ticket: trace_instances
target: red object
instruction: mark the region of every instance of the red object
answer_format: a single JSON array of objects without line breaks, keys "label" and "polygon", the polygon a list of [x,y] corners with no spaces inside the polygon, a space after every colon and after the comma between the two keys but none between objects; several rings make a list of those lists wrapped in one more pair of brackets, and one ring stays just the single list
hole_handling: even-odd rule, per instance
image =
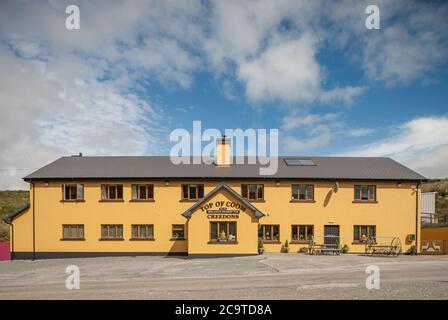
[{"label": "red object", "polygon": [[3,261],[10,260],[10,242],[0,242],[0,261]]}]

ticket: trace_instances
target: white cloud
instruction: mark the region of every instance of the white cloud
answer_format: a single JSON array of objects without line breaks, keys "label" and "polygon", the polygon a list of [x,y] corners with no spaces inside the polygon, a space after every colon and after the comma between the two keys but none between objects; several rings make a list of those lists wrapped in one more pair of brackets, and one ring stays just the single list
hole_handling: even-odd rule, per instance
[{"label": "white cloud", "polygon": [[354,98],[359,95],[365,92],[368,89],[365,87],[358,87],[349,86],[341,88],[337,87],[328,91],[322,91],[320,97],[320,101],[326,103],[330,103],[334,101],[341,101],[347,104],[351,104]]},{"label": "white cloud", "polygon": [[[358,1],[346,0],[342,2],[333,2],[328,4],[327,11],[323,19],[330,22],[332,28],[325,31],[326,42],[337,45],[352,55],[353,63],[361,66],[368,80],[390,86],[395,85],[406,85],[412,82],[418,82],[427,83],[432,81],[432,75],[437,72],[439,67],[445,65],[448,57],[448,36],[446,32],[448,25],[448,3],[438,2],[400,1],[387,0],[381,1]],[[380,9],[381,30],[367,30],[364,25],[366,15],[362,14],[368,4],[377,4]]]},{"label": "white cloud", "polygon": [[338,114],[330,113],[326,114],[316,114],[294,115],[289,115],[284,117],[282,122],[281,129],[288,131],[304,126],[305,127],[312,127],[319,124],[326,123],[330,121],[334,121],[338,118]]},{"label": "white cloud", "polygon": [[81,3],[81,30],[69,31],[65,28],[65,4],[61,2],[38,3],[33,1],[23,2],[2,2],[0,13],[0,121],[1,127],[0,146],[2,150],[0,157],[1,169],[31,169],[27,170],[0,170],[0,188],[17,188],[26,186],[20,179],[26,174],[60,156],[81,152],[87,155],[138,155],[157,152],[161,149],[160,138],[167,132],[163,122],[164,110],[155,110],[147,98],[136,92],[146,89],[142,84],[149,80],[155,80],[171,87],[188,88],[192,82],[192,73],[197,67],[197,60],[188,50],[188,45],[197,45],[199,28],[192,22],[201,13],[200,4],[190,1],[177,1],[169,4],[164,1],[141,1],[108,3],[87,1]]},{"label": "white cloud", "polygon": [[376,130],[368,128],[352,128],[341,119],[342,113],[323,113],[325,114],[297,112],[296,109],[288,113],[282,120],[281,127],[281,142],[283,149],[289,153],[302,153],[314,151],[329,145],[329,144],[338,139],[344,139],[344,142],[351,138],[357,138],[371,134]]},{"label": "white cloud", "polygon": [[304,35],[297,39],[282,41],[276,44],[272,44],[256,59],[241,63],[237,72],[239,79],[246,83],[246,94],[250,101],[273,100],[277,99],[287,101],[311,101],[315,99],[318,94],[321,77],[320,67],[315,58],[314,38],[309,35]]},{"label": "white cloud", "polygon": [[431,177],[448,177],[448,117],[420,117],[400,125],[394,130],[389,137],[379,140],[375,142],[360,146],[346,152],[340,155],[371,156],[382,156],[391,157],[398,161],[402,162],[422,174]]},{"label": "white cloud", "polygon": [[325,73],[316,57],[319,50],[321,39],[317,26],[321,20],[322,12],[322,3],[318,1],[314,2],[304,1],[218,1],[212,5],[212,20],[210,36],[204,42],[204,49],[210,63],[218,74],[234,74],[241,82],[245,88],[245,94],[250,104],[265,101],[298,102],[309,102],[319,101],[325,103],[330,103],[336,101],[351,102],[353,97],[363,92],[364,88],[352,86],[323,89]]},{"label": "white cloud", "polygon": [[[126,154],[133,155],[147,153],[156,148],[156,132],[151,129],[161,116],[152,109],[150,105],[133,94],[122,91],[113,84],[96,80],[98,70],[92,66],[87,66],[84,60],[73,57],[64,57],[48,62],[22,59],[7,51],[0,49],[0,92],[1,99],[0,114],[1,135],[0,140],[2,151],[0,156],[1,170],[0,188],[12,189],[24,187],[21,177],[60,156],[81,152],[87,155],[116,154]],[[3,170],[16,168],[32,170]]]},{"label": "white cloud", "polygon": [[348,131],[347,134],[352,137],[363,137],[371,134],[375,132],[375,129],[367,128],[356,128]]},{"label": "white cloud", "polygon": [[282,147],[289,153],[293,153],[298,154],[312,151],[329,144],[344,126],[342,122],[338,120],[339,115],[334,113],[320,114],[296,114],[294,112],[284,117],[282,122],[280,140]]}]

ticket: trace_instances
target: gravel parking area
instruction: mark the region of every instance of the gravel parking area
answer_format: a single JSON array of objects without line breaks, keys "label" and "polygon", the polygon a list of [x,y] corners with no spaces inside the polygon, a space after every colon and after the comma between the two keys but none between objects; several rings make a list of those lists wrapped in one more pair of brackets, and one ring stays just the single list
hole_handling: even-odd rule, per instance
[{"label": "gravel parking area", "polygon": [[[122,257],[0,262],[0,299],[418,299],[448,299],[448,256],[424,256],[370,257],[354,255],[328,256],[311,256],[300,254],[267,254],[262,256],[198,259],[191,259],[184,257]],[[77,265],[80,271],[80,290],[68,290],[64,284],[68,276],[65,272],[68,265]],[[366,267],[370,265],[376,265],[380,271],[380,289],[367,289],[365,284],[367,276]]]}]

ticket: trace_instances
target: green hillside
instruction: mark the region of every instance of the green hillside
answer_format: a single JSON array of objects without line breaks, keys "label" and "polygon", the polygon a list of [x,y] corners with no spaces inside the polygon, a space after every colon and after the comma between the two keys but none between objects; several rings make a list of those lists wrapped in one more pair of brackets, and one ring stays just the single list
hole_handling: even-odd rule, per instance
[{"label": "green hillside", "polygon": [[29,191],[0,191],[0,241],[8,240],[9,236],[9,226],[3,222],[3,218],[8,214],[22,207],[29,202]]},{"label": "green hillside", "polygon": [[442,219],[440,220],[448,221],[447,216],[448,218],[448,179],[443,179],[439,180],[431,180],[426,183],[422,186],[422,192],[432,192],[437,191],[436,206],[436,211],[437,215]]}]

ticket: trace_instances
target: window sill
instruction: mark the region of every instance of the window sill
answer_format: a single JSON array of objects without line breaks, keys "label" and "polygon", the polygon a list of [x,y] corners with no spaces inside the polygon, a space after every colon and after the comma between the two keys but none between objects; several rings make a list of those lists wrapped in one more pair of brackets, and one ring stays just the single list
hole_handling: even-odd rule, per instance
[{"label": "window sill", "polygon": [[263,199],[257,200],[250,199],[246,199],[245,197],[246,200],[252,203],[252,202],[257,203],[262,203],[267,202]]},{"label": "window sill", "polygon": [[366,245],[368,244],[377,245],[376,241],[375,243],[360,242],[361,241],[356,242],[358,241],[354,241],[353,243],[352,241],[352,245]]},{"label": "window sill", "polygon": [[375,200],[355,200],[351,202],[354,203],[372,203],[370,204],[379,203]]},{"label": "window sill", "polygon": [[204,198],[199,198],[197,199],[182,199],[178,201],[180,202],[196,202],[203,199]]},{"label": "window sill", "polygon": [[104,238],[100,238],[99,241],[124,241],[124,238],[109,239]]},{"label": "window sill", "polygon": [[304,240],[302,241],[298,240],[294,240],[296,241],[291,241],[290,244],[309,244],[310,242],[311,241]]},{"label": "window sill", "polygon": [[263,240],[263,243],[266,244],[281,244],[281,242],[277,240]]},{"label": "window sill", "polygon": [[129,241],[155,241],[155,239],[153,238],[130,238]]},{"label": "window sill", "polygon": [[208,244],[220,244],[224,245],[228,244],[232,245],[230,244],[238,244],[238,242],[236,241],[209,241]]},{"label": "window sill", "polygon": [[153,199],[133,199],[128,202],[136,202],[134,203],[143,202],[155,202],[155,200]]},{"label": "window sill", "polygon": [[185,238],[171,238],[170,241],[184,241],[187,239]]},{"label": "window sill", "polygon": [[87,239],[83,238],[61,238],[60,241],[84,241]]},{"label": "window sill", "polygon": [[125,202],[124,201],[123,199],[112,199],[110,200],[104,199],[98,201],[102,203],[111,202],[111,203],[114,202],[119,202],[117,203],[121,202]]},{"label": "window sill", "polygon": [[61,203],[70,203],[85,202],[85,200],[78,199],[80,200],[60,200]]},{"label": "window sill", "polygon": [[290,203],[314,203],[317,201],[313,200],[290,200]]}]

